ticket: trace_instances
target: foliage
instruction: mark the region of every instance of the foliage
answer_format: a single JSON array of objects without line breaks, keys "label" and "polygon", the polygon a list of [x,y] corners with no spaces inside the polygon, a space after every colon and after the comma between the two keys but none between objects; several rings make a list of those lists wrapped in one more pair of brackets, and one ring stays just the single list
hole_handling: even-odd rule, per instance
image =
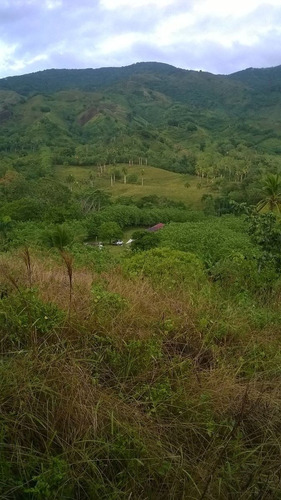
[{"label": "foliage", "polygon": [[[114,164],[116,169],[115,178],[120,177],[118,163],[146,165],[146,162],[182,174],[198,175],[203,179],[210,181],[222,174],[239,181],[247,176],[257,156],[253,151],[275,155],[279,150],[278,106],[272,98],[272,93],[255,83],[263,79],[262,71],[252,79],[243,74],[226,76],[186,71],[157,63],[142,63],[122,68],[105,68],[97,70],[51,70],[0,80],[3,121],[0,137],[0,150],[6,153],[25,155],[39,154],[34,169],[39,176],[51,175],[55,164],[93,165]],[[122,175],[120,181],[129,180],[129,172]],[[28,168],[28,162],[21,158],[21,167]],[[275,71],[272,67],[271,71],[276,82]],[[132,86],[126,85],[132,79]]]},{"label": "foliage", "polygon": [[[279,200],[280,190],[279,69],[249,70],[229,77],[181,70],[164,64],[142,63],[128,67],[96,70],[54,70],[0,80],[0,144],[1,272],[0,295],[0,497],[11,500],[56,498],[111,499],[128,498],[193,499],[280,498],[281,397],[280,388],[280,239]],[[134,238],[133,249],[106,246],[101,249],[85,237],[110,241],[123,235]],[[133,232],[161,222],[166,225],[160,233]],[[126,184],[141,177],[144,182]],[[61,252],[46,250],[46,245]]]},{"label": "foliage", "polygon": [[191,222],[180,224],[170,224],[162,229],[160,236],[162,246],[189,252],[193,252],[202,258],[207,266],[210,267],[221,259],[228,257],[234,252],[240,252],[245,255],[250,255],[254,253],[254,247],[245,231],[245,223],[242,218],[236,219],[232,216],[226,216],[223,218],[208,218],[204,221],[200,222]]},{"label": "foliage", "polygon": [[1,300],[0,309],[1,343],[7,346],[17,346],[17,348],[24,348],[28,345],[32,345],[32,342],[39,337],[44,341],[44,337],[55,329],[62,326],[64,318],[64,314],[55,304],[42,301],[38,296],[36,289],[19,290],[18,291],[8,295]]},{"label": "foliage", "polygon": [[110,243],[114,240],[120,239],[122,236],[122,230],[119,225],[115,222],[103,222],[100,226],[98,232],[99,239],[102,241],[106,241]]},{"label": "foliage", "polygon": [[275,212],[280,213],[281,197],[281,178],[277,175],[272,174],[268,174],[264,180],[264,184],[263,189],[265,196],[258,204],[257,208],[258,212],[271,211]]},{"label": "foliage", "polygon": [[98,317],[104,321],[105,323],[110,313],[110,317],[117,315],[126,308],[127,304],[126,300],[121,296],[117,293],[114,293],[107,290],[103,283],[95,283],[91,289],[93,296],[94,310]]},{"label": "foliage", "polygon": [[84,214],[90,214],[88,213],[99,211],[110,204],[110,196],[105,192],[101,190],[97,190],[92,188],[88,188],[82,192],[80,196],[79,195],[82,210]]},{"label": "foliage", "polygon": [[138,182],[138,178],[137,174],[129,174],[127,177],[127,182],[133,184]]},{"label": "foliage", "polygon": [[142,275],[150,277],[155,283],[164,284],[169,287],[176,287],[191,282],[196,278],[198,282],[205,281],[202,263],[194,254],[177,250],[172,250],[168,248],[156,248],[138,253],[133,256],[126,259],[123,264],[124,269],[132,276],[141,274]]},{"label": "foliage", "polygon": [[100,247],[91,245],[86,243],[82,244],[76,241],[71,247],[71,253],[73,256],[76,266],[82,267],[84,266],[90,269],[100,272],[107,270],[116,265],[116,260],[112,254],[108,251],[106,247],[103,247],[101,252]]},{"label": "foliage", "polygon": [[45,209],[44,205],[41,200],[36,200],[32,198],[26,198],[24,197],[18,200],[12,201],[3,205],[2,210],[6,217],[10,217],[12,220],[25,222],[24,221],[40,220],[44,214],[44,209]]},{"label": "foliage", "polygon": [[143,250],[148,250],[157,246],[159,242],[159,237],[158,233],[150,233],[146,231],[137,231],[132,234],[133,243],[132,241],[131,245],[131,249],[134,251]]},{"label": "foliage", "polygon": [[46,230],[46,224],[38,221],[29,221],[27,222],[21,222],[12,225],[9,235],[8,241],[5,242],[5,248],[14,248],[21,247],[25,245],[32,246],[36,246],[42,244],[42,241],[44,241]]},{"label": "foliage", "polygon": [[249,292],[256,295],[269,296],[272,289],[272,285],[278,277],[273,263],[268,260],[266,266],[262,265],[262,255],[258,251],[256,256],[252,256],[244,255],[239,252],[233,252],[233,254],[220,261],[212,268],[211,273],[212,278],[216,281],[220,280],[223,285],[228,288],[229,292],[234,294]]},{"label": "foliage", "polygon": [[3,216],[0,220],[0,233],[5,240],[8,236],[9,231],[12,229],[12,221],[10,217],[8,216]]},{"label": "foliage", "polygon": [[32,494],[33,498],[40,500],[50,499],[54,497],[58,490],[60,490],[62,495],[67,495],[71,494],[72,488],[67,485],[67,480],[69,473],[69,467],[67,463],[63,459],[56,457],[51,457],[47,464],[42,464],[40,473],[32,478],[32,483],[34,483],[34,486],[24,489],[24,494]]},{"label": "foliage", "polygon": [[[121,259],[121,268],[103,267],[101,276],[89,270],[88,261],[73,267],[73,300],[71,317],[67,318],[68,296],[65,284],[65,273],[58,261],[40,254],[30,256],[34,270],[34,288],[30,288],[18,261],[20,254],[5,255],[6,278],[14,283],[13,290],[1,299],[1,347],[3,358],[0,368],[1,439],[0,466],[0,493],[5,498],[105,498],[117,498],[121,496],[179,498],[183,495],[197,497],[207,489],[214,498],[230,498],[230,488],[236,497],[250,496],[253,490],[279,497],[280,487],[276,473],[279,469],[280,428],[278,375],[280,371],[279,328],[280,308],[279,291],[266,292],[261,301],[253,288],[267,282],[265,272],[258,273],[253,261],[238,253],[217,263],[209,280],[197,255],[177,250],[157,248],[129,255]],[[80,245],[84,252],[103,256],[103,252]],[[243,222],[233,218],[228,225],[241,230]],[[55,278],[50,285],[50,271]],[[221,450],[228,456],[226,462]],[[267,452],[270,445],[270,459]]]},{"label": "foliage", "polygon": [[64,250],[64,247],[68,246],[72,243],[73,239],[72,235],[71,234],[67,229],[66,227],[62,226],[58,226],[52,231],[48,231],[44,234],[43,238],[47,246],[56,248],[60,250]]},{"label": "foliage", "polygon": [[281,253],[280,249],[281,241],[281,227],[280,220],[271,212],[269,213],[252,215],[249,219],[250,224],[249,227],[249,232],[253,240],[261,249],[263,253],[260,257],[260,264],[262,267],[266,267],[271,264],[275,265],[276,269],[279,270],[281,262]]}]

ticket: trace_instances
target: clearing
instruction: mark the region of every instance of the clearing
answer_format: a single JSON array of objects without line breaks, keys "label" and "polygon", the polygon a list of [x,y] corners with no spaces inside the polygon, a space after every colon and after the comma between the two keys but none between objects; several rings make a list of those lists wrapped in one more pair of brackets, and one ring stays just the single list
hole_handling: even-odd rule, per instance
[{"label": "clearing", "polygon": [[[92,166],[56,166],[56,175],[59,180],[63,182],[67,182],[67,178],[72,175],[72,182],[73,190],[78,192],[86,186],[92,184],[95,189],[102,189],[111,194],[113,198],[117,198],[121,196],[133,197],[137,199],[147,196],[154,195],[166,197],[175,201],[179,201],[183,202],[187,205],[191,205],[195,208],[201,208],[201,199],[203,194],[210,192],[209,188],[203,185],[200,188],[200,179],[195,176],[177,173],[150,166],[131,166],[120,164],[114,168],[122,173],[122,178],[118,180],[111,187],[111,173],[114,167],[109,165],[105,167],[105,172],[99,174],[98,167]],[[121,169],[125,166],[128,168],[127,183],[124,185],[124,177]],[[131,174],[137,175],[139,180],[135,183],[129,183],[128,179]],[[142,170],[144,171],[143,178],[143,187],[142,184]],[[185,187],[187,182],[190,187]]]}]

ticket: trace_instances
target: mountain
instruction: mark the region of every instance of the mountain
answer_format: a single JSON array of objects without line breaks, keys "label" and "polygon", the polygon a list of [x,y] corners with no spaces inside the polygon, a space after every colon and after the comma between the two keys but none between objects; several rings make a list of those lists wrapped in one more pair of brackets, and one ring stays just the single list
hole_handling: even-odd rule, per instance
[{"label": "mountain", "polygon": [[249,69],[227,76],[181,69],[163,63],[150,62],[135,64],[120,68],[46,70],[31,74],[0,79],[0,150],[12,153],[22,151],[33,151],[46,145],[54,149],[90,146],[92,161],[128,161],[128,158],[148,157],[150,163],[172,169],[172,165],[179,164],[183,157],[207,150],[229,150],[229,144],[235,147],[239,145],[262,153],[277,154],[281,153],[281,123],[280,119],[281,105],[281,67],[264,69]]},{"label": "mountain", "polygon": [[247,85],[253,90],[262,91],[266,93],[270,92],[281,91],[281,64],[280,66],[269,68],[260,68],[262,69],[249,68],[245,70],[234,73],[228,76],[228,78],[234,81],[241,82]]}]

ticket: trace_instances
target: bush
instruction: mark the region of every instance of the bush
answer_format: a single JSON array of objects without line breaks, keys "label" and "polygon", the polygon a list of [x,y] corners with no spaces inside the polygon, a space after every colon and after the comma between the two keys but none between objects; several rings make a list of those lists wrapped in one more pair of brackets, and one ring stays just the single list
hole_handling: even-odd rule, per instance
[{"label": "bush", "polygon": [[247,225],[242,217],[226,216],[223,218],[208,217],[208,223],[207,220],[200,222],[188,222],[181,224],[172,223],[164,227],[160,234],[161,246],[194,253],[204,260],[206,266],[210,267],[220,260],[228,257],[234,252],[239,252],[246,256],[255,255],[257,250],[246,233]]},{"label": "bush", "polygon": [[166,286],[169,288],[174,288],[194,282],[200,283],[206,281],[202,263],[198,257],[191,253],[184,252],[167,248],[157,248],[136,254],[126,259],[123,264],[125,270],[129,275],[134,276],[143,275],[149,277],[152,281],[160,286]]},{"label": "bush", "polygon": [[48,106],[41,106],[40,109],[41,112],[45,113],[50,112],[50,107]]},{"label": "bush", "polygon": [[106,320],[110,314],[110,318],[118,314],[122,311],[127,307],[127,303],[125,299],[121,295],[117,293],[108,291],[105,286],[101,283],[95,283],[91,289],[93,296],[94,310],[100,319]]},{"label": "bush", "polygon": [[37,200],[32,198],[21,198],[20,200],[16,200],[6,204],[2,207],[2,211],[6,216],[10,216],[13,220],[18,221],[31,221],[41,219],[43,218],[46,210],[45,204],[41,200]]},{"label": "bush", "polygon": [[131,247],[132,251],[141,251],[148,250],[155,247],[159,244],[160,239],[159,238],[159,234],[157,233],[152,233],[145,231],[137,231],[133,233],[131,237],[134,241],[131,243]]},{"label": "bush", "polygon": [[100,240],[102,241],[106,241],[110,243],[113,241],[111,240],[117,240],[121,238],[122,236],[122,230],[119,225],[115,222],[105,222],[101,224],[99,229],[98,230],[98,235]]},{"label": "bush", "polygon": [[277,276],[274,266],[269,263],[268,264],[265,269],[260,267],[258,259],[244,255],[238,252],[234,252],[229,257],[221,260],[211,269],[211,275],[214,280],[220,280],[223,285],[227,287],[230,292],[234,294],[238,292],[248,291],[252,293],[266,295],[270,294],[273,284],[276,280]]},{"label": "bush", "polygon": [[135,184],[138,183],[138,175],[134,173],[127,175],[127,183],[131,184]]},{"label": "bush", "polygon": [[69,230],[66,228],[62,226],[57,226],[52,230],[46,231],[43,236],[43,240],[48,247],[52,248],[56,248],[62,251],[65,247],[70,245],[73,241],[73,237]]},{"label": "bush", "polygon": [[1,341],[2,343],[20,348],[26,347],[31,341],[34,335],[38,338],[39,336],[43,341],[45,335],[62,326],[65,316],[64,312],[58,309],[56,305],[50,302],[44,302],[39,298],[36,289],[29,289],[25,290],[21,290],[2,299],[0,303],[0,321]]}]

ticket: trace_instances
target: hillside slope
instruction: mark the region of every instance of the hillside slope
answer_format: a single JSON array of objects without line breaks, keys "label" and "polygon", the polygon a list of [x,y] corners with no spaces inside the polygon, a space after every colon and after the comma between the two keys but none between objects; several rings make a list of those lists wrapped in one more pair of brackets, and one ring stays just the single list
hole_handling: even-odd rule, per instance
[{"label": "hillside slope", "polygon": [[280,87],[281,83],[280,68],[243,71],[229,76],[215,75],[208,73],[184,70],[160,63],[140,63],[125,67],[77,70],[48,70],[26,75],[0,79],[0,147],[2,151],[34,150],[46,145],[53,148],[89,144],[94,148],[93,155],[100,161],[127,161],[131,157],[149,157],[150,163],[162,166],[177,162],[186,154],[216,147],[221,143],[242,144],[247,147],[263,152],[275,154],[280,152],[281,124],[279,117],[281,109]]}]

